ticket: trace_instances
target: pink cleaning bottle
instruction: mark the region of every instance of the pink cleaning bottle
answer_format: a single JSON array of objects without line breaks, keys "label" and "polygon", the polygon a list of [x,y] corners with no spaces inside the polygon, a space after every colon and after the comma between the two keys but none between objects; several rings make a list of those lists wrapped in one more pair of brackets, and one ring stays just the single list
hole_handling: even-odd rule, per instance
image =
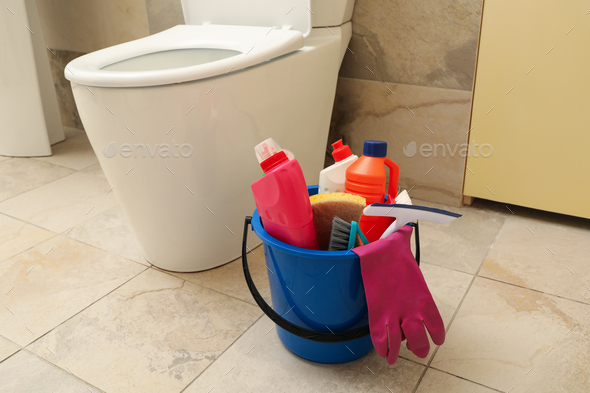
[{"label": "pink cleaning bottle", "polygon": [[313,222],[313,215],[304,176],[300,166],[296,159],[289,160],[288,156],[273,139],[269,138],[255,147],[256,156],[266,176],[254,182],[251,186],[256,205],[265,229],[270,235],[279,240],[293,246],[310,249],[319,249]]}]

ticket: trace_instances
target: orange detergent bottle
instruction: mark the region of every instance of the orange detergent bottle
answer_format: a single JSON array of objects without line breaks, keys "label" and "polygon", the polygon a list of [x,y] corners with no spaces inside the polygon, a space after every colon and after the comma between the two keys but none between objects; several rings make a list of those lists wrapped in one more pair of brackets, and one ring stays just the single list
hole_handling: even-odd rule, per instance
[{"label": "orange detergent bottle", "polygon": [[[386,194],[388,194],[387,203],[394,203],[394,199],[397,194],[399,175],[399,166],[394,162],[386,157],[387,149],[387,143],[383,141],[368,140],[364,142],[363,155],[346,170],[345,192],[365,197],[367,205],[374,203],[384,203]],[[395,219],[391,217],[385,217],[367,216],[363,215],[359,223],[359,227],[370,242],[376,241]],[[389,168],[389,185],[386,190],[387,175],[386,177],[385,165]]]}]

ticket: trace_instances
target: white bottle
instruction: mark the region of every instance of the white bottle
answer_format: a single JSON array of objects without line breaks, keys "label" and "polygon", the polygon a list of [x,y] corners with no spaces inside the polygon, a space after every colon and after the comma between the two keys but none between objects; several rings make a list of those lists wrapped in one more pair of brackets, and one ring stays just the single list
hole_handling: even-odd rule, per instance
[{"label": "white bottle", "polygon": [[342,140],[339,140],[331,145],[335,149],[332,153],[336,163],[322,170],[319,176],[319,193],[345,192],[344,191],[346,169],[357,160],[359,156],[353,155],[348,145],[343,145]]}]

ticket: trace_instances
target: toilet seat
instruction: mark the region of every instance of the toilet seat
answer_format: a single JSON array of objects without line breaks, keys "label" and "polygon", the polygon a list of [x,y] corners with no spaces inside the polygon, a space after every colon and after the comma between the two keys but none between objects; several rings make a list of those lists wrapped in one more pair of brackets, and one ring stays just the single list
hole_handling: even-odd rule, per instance
[{"label": "toilet seat", "polygon": [[[295,51],[303,47],[303,36],[300,31],[280,29],[274,27],[215,25],[178,25],[163,32],[94,52],[77,58],[68,64],[64,72],[67,79],[75,83],[88,86],[109,87],[141,87],[171,84],[197,80],[225,74],[249,67]],[[217,49],[240,52],[239,54],[218,60],[193,65],[144,71],[137,70],[121,71],[106,70],[105,67],[144,55],[179,49]]]}]

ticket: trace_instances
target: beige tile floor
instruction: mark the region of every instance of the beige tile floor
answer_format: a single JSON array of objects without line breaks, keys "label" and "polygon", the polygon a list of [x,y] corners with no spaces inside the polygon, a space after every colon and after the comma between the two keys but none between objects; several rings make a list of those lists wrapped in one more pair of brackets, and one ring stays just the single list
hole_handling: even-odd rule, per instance
[{"label": "beige tile floor", "polygon": [[[110,188],[83,131],[68,128],[66,141],[54,146],[54,156],[41,159],[0,157],[0,392],[326,392],[476,392],[589,392],[590,380],[590,221],[484,201],[460,208],[448,208],[464,216],[446,227],[422,222],[422,270],[448,330],[445,345],[432,347],[426,359],[419,359],[403,346],[398,362],[391,366],[373,352],[358,361],[339,365],[318,365],[292,355],[281,343],[272,324],[255,305],[242,277],[241,260],[201,273],[174,273],[162,271],[147,264],[124,214]],[[253,276],[264,298],[270,298],[262,249],[257,247],[249,257]]]}]

